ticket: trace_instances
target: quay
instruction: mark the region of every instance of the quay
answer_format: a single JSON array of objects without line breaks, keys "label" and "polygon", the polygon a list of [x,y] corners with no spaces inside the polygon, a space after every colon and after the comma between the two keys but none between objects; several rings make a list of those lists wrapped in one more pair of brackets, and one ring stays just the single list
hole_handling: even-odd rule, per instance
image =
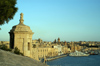
[{"label": "quay", "polygon": [[50,61],[56,59],[63,57],[66,57],[68,55],[61,55],[57,56],[48,58],[46,58],[46,61]]}]

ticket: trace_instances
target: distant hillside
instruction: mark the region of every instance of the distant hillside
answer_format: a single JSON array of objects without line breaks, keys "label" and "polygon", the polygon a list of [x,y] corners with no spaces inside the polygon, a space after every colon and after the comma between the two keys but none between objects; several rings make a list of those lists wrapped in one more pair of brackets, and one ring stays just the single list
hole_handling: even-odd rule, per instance
[{"label": "distant hillside", "polygon": [[32,59],[28,57],[17,55],[10,52],[6,51],[0,49],[0,66],[49,66],[45,64]]}]

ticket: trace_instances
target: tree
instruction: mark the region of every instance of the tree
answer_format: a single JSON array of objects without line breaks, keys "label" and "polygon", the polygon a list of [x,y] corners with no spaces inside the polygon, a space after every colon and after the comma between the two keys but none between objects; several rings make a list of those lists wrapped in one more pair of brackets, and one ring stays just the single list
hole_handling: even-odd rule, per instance
[{"label": "tree", "polygon": [[0,45],[0,49],[8,51],[13,51],[9,48],[4,44],[5,45]]},{"label": "tree", "polygon": [[55,38],[54,43],[56,43],[56,39]]},{"label": "tree", "polygon": [[34,43],[33,48],[36,48],[36,45]]},{"label": "tree", "polygon": [[23,53],[21,53],[19,49],[16,47],[14,49],[14,53],[20,55],[24,56],[23,55]]},{"label": "tree", "polygon": [[0,0],[0,25],[2,25],[9,22],[12,18],[13,19],[14,16],[18,9],[16,6],[15,8],[16,0]]},{"label": "tree", "polygon": [[16,47],[14,49],[14,53],[16,54],[20,54],[20,50]]}]

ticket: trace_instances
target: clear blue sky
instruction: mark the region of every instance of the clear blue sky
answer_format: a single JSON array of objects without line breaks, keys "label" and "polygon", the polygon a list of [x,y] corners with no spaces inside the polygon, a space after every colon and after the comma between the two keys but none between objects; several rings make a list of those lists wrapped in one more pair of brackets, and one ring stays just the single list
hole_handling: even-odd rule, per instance
[{"label": "clear blue sky", "polygon": [[0,26],[0,28],[3,30],[0,30],[0,41],[9,41],[9,33],[8,33],[12,28],[12,26],[19,24],[20,14],[21,12],[24,13],[24,24],[30,26],[31,30],[34,32],[33,39],[37,39],[40,38],[44,40],[42,41],[53,41],[59,37],[61,40],[62,41],[100,41],[100,0],[17,0],[16,8],[17,6],[18,8],[18,10],[14,17],[14,19],[12,20],[7,24]]}]

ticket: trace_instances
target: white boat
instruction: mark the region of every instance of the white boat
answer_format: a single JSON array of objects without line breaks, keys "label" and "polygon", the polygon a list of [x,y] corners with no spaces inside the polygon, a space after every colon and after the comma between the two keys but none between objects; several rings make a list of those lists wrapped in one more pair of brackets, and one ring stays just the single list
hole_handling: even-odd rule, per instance
[{"label": "white boat", "polygon": [[74,52],[69,54],[69,56],[89,56],[91,54],[87,54],[77,51]]}]

